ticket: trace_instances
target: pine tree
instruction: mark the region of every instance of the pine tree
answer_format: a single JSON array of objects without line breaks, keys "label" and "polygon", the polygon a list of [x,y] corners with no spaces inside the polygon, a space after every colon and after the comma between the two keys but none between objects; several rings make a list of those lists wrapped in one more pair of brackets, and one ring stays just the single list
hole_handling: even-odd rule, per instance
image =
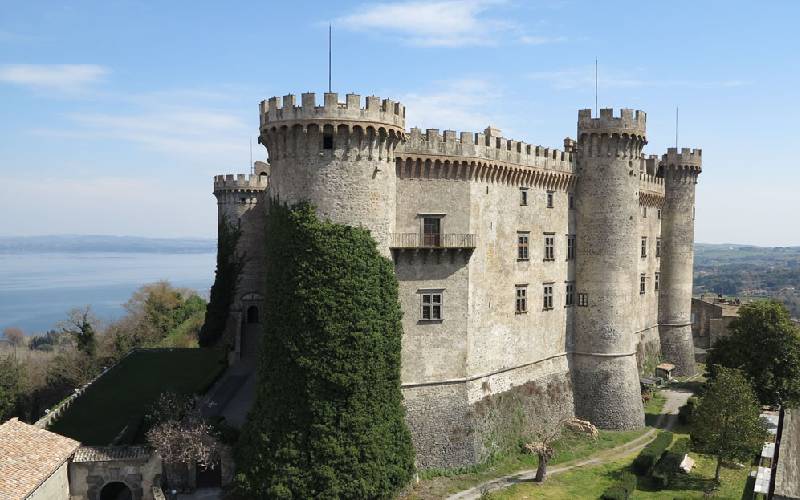
[{"label": "pine tree", "polygon": [[404,418],[400,388],[401,318],[397,283],[392,263],[381,255],[367,230],[317,220],[313,207],[303,204],[290,208],[272,204],[267,220],[266,269],[267,282],[265,332],[256,401],[237,451],[237,488],[243,498],[391,498],[410,478],[413,472],[413,448]]}]

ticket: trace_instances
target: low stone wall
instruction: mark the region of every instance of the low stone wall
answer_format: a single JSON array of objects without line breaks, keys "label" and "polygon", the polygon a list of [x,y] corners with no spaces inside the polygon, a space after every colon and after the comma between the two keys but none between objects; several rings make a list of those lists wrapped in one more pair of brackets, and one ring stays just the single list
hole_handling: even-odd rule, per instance
[{"label": "low stone wall", "polygon": [[512,451],[518,444],[520,439],[532,439],[539,433],[557,425],[563,419],[574,416],[574,406],[572,386],[569,374],[565,372],[551,375],[516,386],[504,392],[487,396],[473,405],[471,413],[473,418],[475,455],[478,462],[488,459],[493,453]]},{"label": "low stone wall", "polygon": [[476,381],[403,388],[407,414],[406,419],[411,432],[416,452],[417,467],[421,469],[446,468],[457,468],[481,462],[493,453],[507,451],[517,444],[520,438],[535,436],[545,426],[574,415],[574,406],[570,376],[566,371],[552,374],[512,387],[507,391],[487,395],[471,405],[468,401],[468,384],[481,384]]}]

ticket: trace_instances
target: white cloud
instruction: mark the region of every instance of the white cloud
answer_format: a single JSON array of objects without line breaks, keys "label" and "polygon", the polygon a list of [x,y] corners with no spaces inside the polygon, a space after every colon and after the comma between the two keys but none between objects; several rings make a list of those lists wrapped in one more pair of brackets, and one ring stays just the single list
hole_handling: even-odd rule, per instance
[{"label": "white cloud", "polygon": [[[646,70],[626,71],[605,68],[601,66],[598,75],[598,85],[602,88],[672,87],[703,88],[714,88],[737,87],[751,84],[744,80],[726,80],[712,81],[677,79],[654,79],[643,76]],[[595,66],[587,66],[582,68],[571,68],[559,70],[528,73],[527,77],[532,80],[548,82],[553,88],[564,90],[594,88],[595,82]]]},{"label": "white cloud", "polygon": [[429,1],[411,0],[398,2],[362,5],[357,8],[357,12],[336,19],[334,23],[347,29],[385,33],[398,37],[405,43],[416,46],[431,47],[454,47],[499,44],[505,38],[510,41],[536,45],[564,40],[564,37],[547,37],[528,34],[516,23],[507,20],[509,16],[504,17],[493,15],[493,7],[505,4],[505,0],[437,0]]},{"label": "white cloud", "polygon": [[487,111],[493,108],[493,104],[500,100],[501,92],[490,81],[476,78],[438,82],[434,82],[437,87],[420,92],[409,93],[400,96],[400,100],[406,107],[406,127],[410,128],[415,126],[423,129],[428,128],[453,129],[461,131],[481,131],[492,122]]},{"label": "white cloud", "polygon": [[71,64],[49,65],[21,64],[0,65],[0,82],[14,84],[29,87],[66,91],[74,91],[82,89],[99,81],[109,73],[108,69],[102,66],[91,64]]}]

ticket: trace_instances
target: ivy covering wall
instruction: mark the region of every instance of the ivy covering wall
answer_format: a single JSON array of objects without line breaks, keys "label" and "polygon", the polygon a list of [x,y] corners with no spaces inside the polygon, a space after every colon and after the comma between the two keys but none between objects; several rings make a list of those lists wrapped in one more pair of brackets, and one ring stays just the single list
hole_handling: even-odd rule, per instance
[{"label": "ivy covering wall", "polygon": [[237,255],[237,245],[241,235],[241,228],[222,219],[218,227],[218,246],[215,279],[210,291],[210,299],[206,309],[205,320],[198,336],[199,346],[207,347],[216,345],[223,335],[244,265],[245,255]]},{"label": "ivy covering wall", "polygon": [[256,399],[237,449],[237,491],[242,498],[391,498],[413,476],[413,446],[404,419],[400,381],[401,339],[402,332],[397,283],[392,262],[380,255],[368,230],[320,221],[307,203],[289,207],[271,204],[267,219],[265,333]]}]

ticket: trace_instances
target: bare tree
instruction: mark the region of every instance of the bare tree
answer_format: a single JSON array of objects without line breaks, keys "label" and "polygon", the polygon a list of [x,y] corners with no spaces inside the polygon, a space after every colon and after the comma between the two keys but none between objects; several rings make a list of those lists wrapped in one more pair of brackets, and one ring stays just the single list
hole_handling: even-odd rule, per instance
[{"label": "bare tree", "polygon": [[25,341],[25,336],[23,330],[17,327],[6,327],[3,331],[4,336],[11,346],[13,346],[16,353],[16,348],[24,345]]},{"label": "bare tree", "polygon": [[546,419],[541,431],[537,435],[537,440],[533,442],[525,444],[524,448],[530,453],[537,455],[538,459],[537,471],[534,480],[536,482],[541,482],[545,481],[547,473],[547,467],[555,452],[553,445],[560,435],[562,430],[566,424],[573,424],[569,427],[579,432],[584,432],[592,436],[596,435],[596,429],[588,422],[583,421],[568,417],[560,419]]},{"label": "bare tree", "polygon": [[99,321],[92,312],[90,306],[84,306],[86,307],[73,309],[68,312],[68,318],[59,324],[61,331],[72,336],[77,346],[78,350],[90,357],[94,357],[96,353],[97,347],[96,333],[99,328]]},{"label": "bare tree", "polygon": [[167,483],[171,489],[186,490],[189,469],[195,464],[205,468],[212,468],[216,465],[220,451],[220,446],[211,426],[203,420],[198,410],[192,409],[180,420],[167,420],[156,425],[147,432],[146,437],[148,443],[161,457],[165,466]]}]

